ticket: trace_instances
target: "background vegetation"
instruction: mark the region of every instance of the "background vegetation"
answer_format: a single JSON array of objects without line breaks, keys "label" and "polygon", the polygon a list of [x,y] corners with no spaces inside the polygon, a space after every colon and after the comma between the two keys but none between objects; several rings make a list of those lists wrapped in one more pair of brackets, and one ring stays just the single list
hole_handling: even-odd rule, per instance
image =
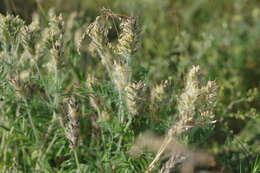
[{"label": "background vegetation", "polygon": [[[17,0],[2,0],[0,4],[0,11],[4,17],[7,13],[18,15],[23,21],[16,20],[15,31],[5,31],[14,34],[10,36],[11,40],[4,40],[4,36],[0,37],[0,138],[0,171],[5,172],[139,172],[144,172],[157,153],[146,152],[138,158],[133,158],[127,153],[137,136],[146,130],[150,130],[159,135],[165,134],[172,125],[176,118],[178,100],[185,86],[186,75],[193,65],[199,65],[203,75],[202,84],[214,79],[218,86],[217,100],[214,111],[217,122],[204,128],[196,128],[184,134],[179,136],[180,140],[194,149],[203,149],[211,153],[215,156],[217,163],[215,170],[226,172],[248,172],[255,173],[260,171],[259,153],[260,149],[260,49],[260,2],[256,0],[220,0],[216,1],[198,0],[181,0],[177,1],[169,0],[131,0],[127,1],[113,0],[77,0],[73,1],[65,0],[27,0],[26,2]],[[149,106],[142,106],[142,111],[130,118],[132,112],[121,107],[127,107],[120,99],[120,91],[114,89],[114,84],[100,60],[100,54],[91,51],[86,40],[81,43],[80,54],[77,52],[79,41],[88,26],[99,15],[102,7],[108,8],[117,14],[138,17],[139,31],[138,48],[131,58],[131,81],[137,83],[141,81],[148,87],[143,93],[151,92],[153,88],[167,81],[169,83],[164,89],[164,96],[155,112],[149,111]],[[75,150],[71,151],[71,144],[66,137],[66,115],[75,105],[80,125],[80,139]],[[30,25],[32,21],[39,21],[39,28],[32,29],[33,42],[24,42],[25,38],[16,37],[20,25]],[[113,28],[109,33],[108,38],[112,42],[120,37],[118,32],[119,24],[115,22]],[[62,13],[64,19],[49,17],[51,8],[57,14]],[[127,122],[120,124],[121,120],[117,115],[123,113],[117,110],[122,110],[127,118]],[[48,32],[56,26],[61,33],[53,34],[47,38]],[[55,62],[45,63],[55,56],[59,57]],[[36,67],[33,57],[37,57]],[[160,164],[154,171],[159,171]],[[4,33],[2,24],[0,32]],[[89,77],[95,75],[95,80]],[[146,96],[140,96],[146,101]],[[21,85],[20,78],[24,80]],[[60,39],[60,44],[55,44]],[[161,165],[166,161],[162,160]],[[69,123],[74,121],[69,119]]]}]

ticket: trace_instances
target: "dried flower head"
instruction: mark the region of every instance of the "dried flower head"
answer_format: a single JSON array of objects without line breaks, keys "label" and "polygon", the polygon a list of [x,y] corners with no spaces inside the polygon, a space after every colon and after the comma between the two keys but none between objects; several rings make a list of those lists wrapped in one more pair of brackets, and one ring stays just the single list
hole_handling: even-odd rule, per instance
[{"label": "dried flower head", "polygon": [[28,26],[24,26],[22,29],[22,35],[21,41],[22,39],[22,44],[25,50],[27,50],[31,53],[30,54],[34,55],[36,50],[36,47],[35,47],[40,38],[40,27],[38,23],[37,22],[33,22]]},{"label": "dried flower head", "polygon": [[108,19],[108,16],[98,16],[94,22],[89,25],[86,31],[86,33],[89,37],[91,39],[90,46],[91,48],[91,46],[98,51],[100,51],[107,47],[108,42],[108,38],[107,38],[109,31],[111,28],[112,27],[111,24]]},{"label": "dried flower head", "polygon": [[144,95],[145,84],[141,82],[137,82],[139,83],[132,83],[130,84],[125,88],[126,102],[129,112],[133,115],[137,115],[140,111],[141,110],[143,109]]},{"label": "dried flower head", "polygon": [[67,101],[68,114],[67,115],[68,121],[66,129],[66,135],[68,139],[70,142],[70,147],[73,148],[77,147],[79,138],[80,126],[79,120],[78,117],[77,106],[75,97],[71,96]]},{"label": "dried flower head", "polygon": [[7,47],[14,45],[19,45],[20,35],[20,31],[21,29],[24,25],[24,21],[22,20],[17,16],[16,17],[12,15],[8,14],[9,15],[4,16],[0,14],[0,41],[6,49]]},{"label": "dried flower head", "polygon": [[[55,16],[54,14],[50,12],[49,16],[49,24],[48,22],[49,27],[44,31],[43,37],[43,41],[48,51],[49,49],[51,58],[49,63],[52,64],[58,68],[59,68],[63,65],[64,61],[64,22],[62,16],[63,15]],[[52,71],[52,65],[50,65],[50,71]],[[49,66],[48,64],[47,67]]]},{"label": "dried flower head", "polygon": [[201,126],[210,124],[215,122],[213,113],[214,103],[216,101],[217,87],[216,82],[210,82],[204,87],[200,86],[202,82],[200,78],[199,70],[199,66],[194,66],[190,71],[187,76],[185,88],[183,93],[182,93],[178,102],[178,114],[179,120],[175,123],[173,125],[170,129],[156,156],[149,166],[145,173],[151,172],[155,165],[159,160],[162,154],[173,139],[173,137],[182,133],[196,126]]},{"label": "dried flower head", "polygon": [[173,168],[178,164],[182,163],[180,170],[180,173],[194,173],[195,168],[200,167],[214,167],[216,166],[216,162],[213,156],[213,155],[210,154],[204,151],[190,151],[190,152],[183,154],[172,155],[170,158],[163,166],[160,170],[159,173],[171,173]]},{"label": "dried flower head", "polygon": [[116,53],[126,58],[130,58],[130,57],[137,49],[139,45],[139,28],[137,25],[136,19],[133,17],[130,17],[121,19],[122,21],[120,24],[121,33],[120,33],[117,46],[116,49]]},{"label": "dried flower head", "polygon": [[166,80],[167,81],[164,81],[158,85],[156,85],[153,89],[152,87],[151,96],[151,101],[153,102],[157,102],[154,100],[162,101],[165,96],[165,89],[169,84],[170,83]]},{"label": "dried flower head", "polygon": [[159,112],[162,105],[162,103],[166,97],[166,93],[165,91],[166,87],[170,84],[169,83],[167,80],[163,82],[151,89],[150,96],[150,100],[149,109],[152,117],[155,118],[156,118],[156,116]]},{"label": "dried flower head", "polygon": [[[112,80],[115,84],[119,92],[124,90],[123,89],[127,86],[131,76],[130,63],[130,55],[135,52],[138,41],[137,40],[139,32],[137,32],[138,28],[136,24],[136,19],[132,17],[124,16],[116,14],[111,11],[107,9],[101,9],[102,14],[95,19],[95,21],[88,26],[85,33],[83,35],[78,44],[78,51],[80,47],[82,42],[85,37],[89,38],[90,42],[88,47],[91,52],[96,52],[101,58],[101,63],[104,64]],[[108,35],[111,30],[113,25],[115,20],[121,24],[119,28],[121,31],[116,44],[113,43],[109,40]]]},{"label": "dried flower head", "polygon": [[179,121],[172,128],[171,133],[180,133],[189,129],[194,126],[200,126],[207,125],[211,123],[215,123],[213,110],[215,105],[214,102],[216,101],[217,87],[216,83],[210,80],[207,85],[203,87],[200,86],[202,82],[200,78],[199,70],[199,66],[194,66],[191,70],[188,75],[186,81],[186,86],[183,93],[181,95],[178,103],[178,107]]},{"label": "dried flower head", "polygon": [[[175,154],[177,155],[172,155],[169,159],[162,167],[158,173],[171,173],[173,168],[177,165],[185,161],[187,157],[188,156],[186,156],[182,154]],[[184,172],[187,173],[189,172]],[[183,171],[182,173],[184,173]]]},{"label": "dried flower head", "polygon": [[15,92],[15,95],[19,98],[23,98],[24,94],[25,91],[23,86],[18,76],[9,76],[8,79],[9,82],[13,88]]}]

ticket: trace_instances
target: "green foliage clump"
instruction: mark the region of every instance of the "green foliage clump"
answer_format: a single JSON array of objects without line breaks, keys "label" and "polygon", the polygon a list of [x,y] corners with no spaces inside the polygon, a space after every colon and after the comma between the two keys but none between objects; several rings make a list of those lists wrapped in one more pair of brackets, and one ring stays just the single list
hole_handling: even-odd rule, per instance
[{"label": "green foliage clump", "polygon": [[[5,172],[148,172],[169,172],[176,169],[176,164],[183,163],[179,171],[196,168],[196,158],[208,158],[209,162],[204,166],[214,166],[211,169],[235,172],[250,172],[255,173],[259,171],[259,142],[260,74],[259,43],[260,9],[257,1],[240,0],[236,2],[221,0],[212,2],[203,0],[195,1],[163,1],[147,0],[122,2],[118,0],[111,2],[101,1],[97,3],[92,0],[71,2],[63,1],[37,1],[29,0],[26,9],[17,0],[0,2],[0,10],[5,10],[11,13],[6,15],[0,13],[0,171]],[[133,149],[138,149],[139,157],[133,157]],[[96,10],[105,5],[118,13],[106,9]],[[177,152],[169,146],[174,146],[182,152]],[[52,8],[63,14],[57,16]],[[202,148],[212,154],[196,150]],[[131,14],[140,18],[128,16],[124,14]],[[35,13],[31,12],[36,6]],[[19,14],[21,18],[12,14]]]}]

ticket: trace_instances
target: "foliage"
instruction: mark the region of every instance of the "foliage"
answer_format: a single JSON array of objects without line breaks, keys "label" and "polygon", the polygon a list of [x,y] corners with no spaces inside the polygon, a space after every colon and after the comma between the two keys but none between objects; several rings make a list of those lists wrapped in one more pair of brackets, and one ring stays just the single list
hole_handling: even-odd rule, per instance
[{"label": "foliage", "polygon": [[[255,173],[259,171],[260,97],[260,61],[259,57],[260,7],[256,0],[214,1],[198,0],[172,1],[138,0],[126,1],[66,1],[26,1],[26,7],[17,0],[0,2],[1,10],[10,12],[0,16],[0,171],[6,172],[143,172],[151,170],[165,173],[173,170],[186,171],[194,168],[201,158],[215,159],[208,166],[213,166],[215,170],[226,172],[250,172]],[[138,157],[132,152],[138,151]],[[182,163],[181,168],[175,166]],[[114,11],[103,8],[102,5]]]}]

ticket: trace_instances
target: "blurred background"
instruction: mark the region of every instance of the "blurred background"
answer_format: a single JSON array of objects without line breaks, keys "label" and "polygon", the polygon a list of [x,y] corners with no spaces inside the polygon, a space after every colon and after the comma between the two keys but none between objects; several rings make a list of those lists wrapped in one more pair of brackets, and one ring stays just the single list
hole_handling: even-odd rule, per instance
[{"label": "blurred background", "polygon": [[[134,58],[134,70],[137,78],[141,76],[145,76],[155,83],[159,81],[168,79],[173,81],[176,89],[182,88],[185,74],[192,65],[200,65],[202,72],[208,77],[204,80],[216,80],[219,86],[218,104],[216,110],[216,116],[218,120],[214,133],[210,135],[207,143],[198,143],[197,145],[214,151],[226,168],[232,170],[236,167],[238,163],[246,163],[242,165],[248,165],[257,158],[260,151],[260,74],[260,0],[217,0],[213,1],[205,0],[96,0],[28,0],[24,1],[18,0],[0,0],[0,12],[3,14],[9,13],[18,15],[28,23],[30,23],[34,14],[38,14],[44,22],[45,16],[50,9],[54,9],[58,13],[63,13],[65,21],[69,21],[71,15],[77,13],[77,17],[73,18],[74,22],[78,27],[82,27],[94,20],[102,7],[108,8],[117,13],[128,15],[137,16],[141,27],[141,46]],[[91,63],[92,68],[101,67],[96,63]]]}]

